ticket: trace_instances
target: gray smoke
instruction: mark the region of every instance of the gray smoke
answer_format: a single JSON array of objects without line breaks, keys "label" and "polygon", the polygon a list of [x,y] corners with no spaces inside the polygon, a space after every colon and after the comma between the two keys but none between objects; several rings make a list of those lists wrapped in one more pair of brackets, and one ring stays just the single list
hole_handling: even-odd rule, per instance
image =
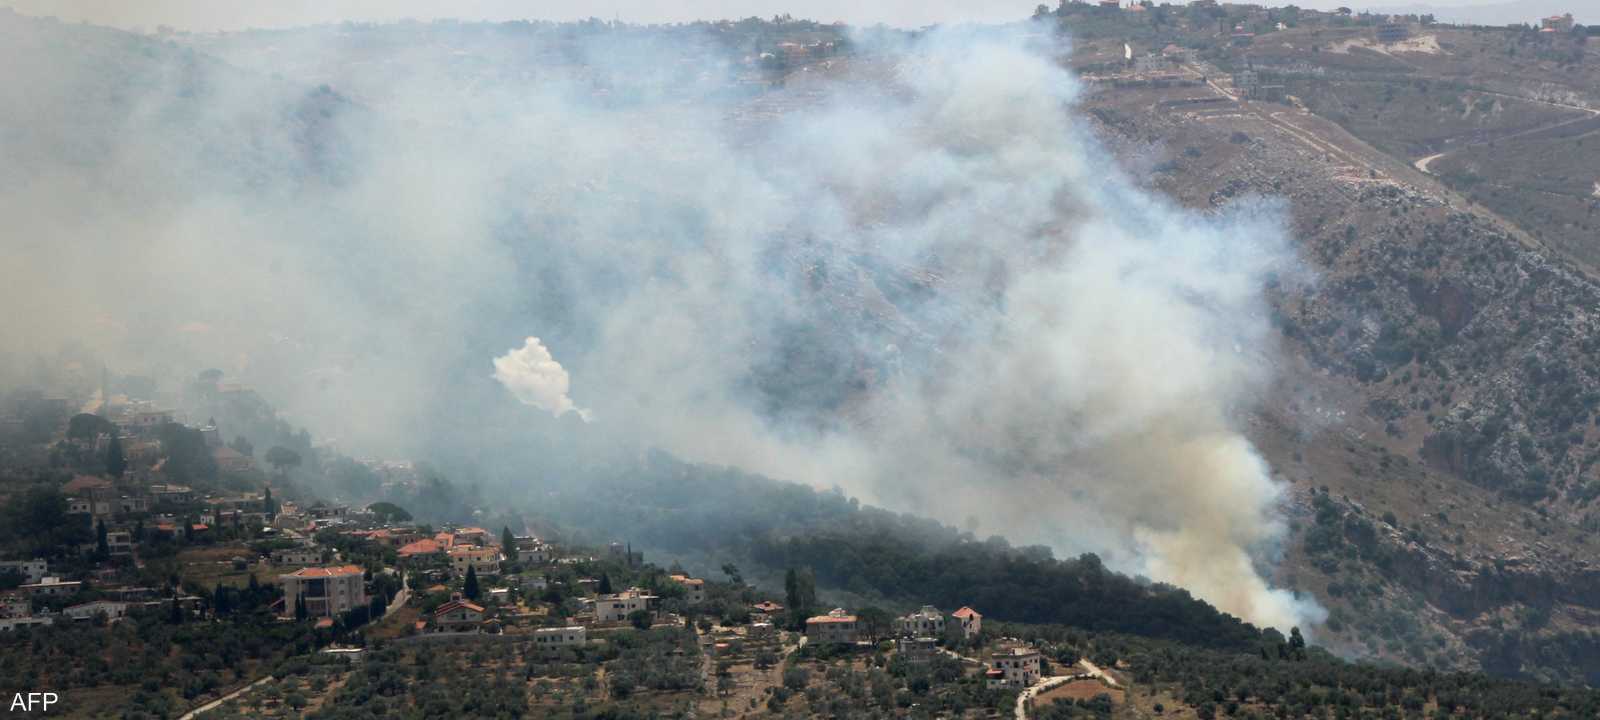
[{"label": "gray smoke", "polygon": [[[1073,107],[1079,88],[1051,41],[1010,30],[953,30],[856,38],[857,50],[791,75],[784,90],[747,90],[745,57],[710,52],[687,31],[644,38],[621,30],[561,41],[558,54],[581,63],[481,71],[489,80],[462,82],[462,67],[415,50],[395,51],[380,63],[343,61],[370,48],[344,33],[325,28],[272,38],[273,53],[214,43],[240,70],[173,56],[117,85],[129,107],[111,126],[49,128],[63,105],[101,89],[93,66],[66,61],[44,81],[0,95],[0,110],[27,134],[0,137],[29,160],[0,184],[0,212],[24,220],[11,231],[0,300],[31,311],[0,321],[23,344],[86,337],[130,368],[217,366],[279,398],[315,431],[372,452],[408,452],[442,405],[464,418],[505,418],[507,397],[557,416],[593,411],[605,433],[659,446],[684,457],[849,491],[873,503],[1000,531],[1015,540],[1101,554],[1112,566],[1176,584],[1253,623],[1288,628],[1321,612],[1262,576],[1284,534],[1269,469],[1239,429],[1241,416],[1270,379],[1272,338],[1261,293],[1267,281],[1300,273],[1274,206],[1248,203],[1217,215],[1181,210],[1122,176]],[[463,53],[509,41],[472,36]],[[535,35],[516,55],[545,59]],[[491,371],[506,395],[486,395],[481,384]],[[267,79],[280,62],[295,66],[287,79]]]}]

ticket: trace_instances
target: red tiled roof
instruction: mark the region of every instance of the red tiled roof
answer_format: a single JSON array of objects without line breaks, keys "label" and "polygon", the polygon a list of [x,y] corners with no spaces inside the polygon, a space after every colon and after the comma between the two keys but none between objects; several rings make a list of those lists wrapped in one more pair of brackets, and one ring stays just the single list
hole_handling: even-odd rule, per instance
[{"label": "red tiled roof", "polygon": [[965,606],[951,614],[958,618],[981,617],[981,614],[969,607]]},{"label": "red tiled roof", "polygon": [[453,600],[439,607],[434,613],[435,617],[439,617],[459,608],[464,608],[479,613],[483,613],[485,609],[483,607],[466,600]]},{"label": "red tiled roof", "polygon": [[351,565],[336,567],[317,567],[303,568],[289,574],[298,577],[333,577],[355,575],[360,575],[363,571],[357,566]]},{"label": "red tiled roof", "polygon": [[331,628],[333,625],[333,621],[331,618],[323,617],[318,620],[315,625],[316,628]]},{"label": "red tiled roof", "polygon": [[436,541],[428,539],[424,539],[409,543],[398,549],[397,554],[401,556],[409,556],[423,554],[431,554],[440,552],[440,545]]},{"label": "red tiled roof", "polygon": [[785,606],[772,601],[763,601],[752,606],[753,609],[760,611],[769,613],[783,610]]}]

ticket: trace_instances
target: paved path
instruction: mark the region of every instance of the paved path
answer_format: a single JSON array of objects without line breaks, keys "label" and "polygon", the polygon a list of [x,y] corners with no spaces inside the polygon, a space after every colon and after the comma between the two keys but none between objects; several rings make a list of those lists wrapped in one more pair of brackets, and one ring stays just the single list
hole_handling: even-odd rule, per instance
[{"label": "paved path", "polygon": [[192,720],[203,714],[216,709],[226,702],[235,698],[271,680],[273,676],[269,675],[259,679],[220,698],[199,707],[182,716],[178,720]]},{"label": "paved path", "polygon": [[1056,676],[1045,678],[1026,689],[1018,696],[1015,707],[1015,720],[1027,720],[1027,713],[1026,704],[1039,693],[1073,680],[1079,679],[1082,675],[1069,675],[1065,676]]}]

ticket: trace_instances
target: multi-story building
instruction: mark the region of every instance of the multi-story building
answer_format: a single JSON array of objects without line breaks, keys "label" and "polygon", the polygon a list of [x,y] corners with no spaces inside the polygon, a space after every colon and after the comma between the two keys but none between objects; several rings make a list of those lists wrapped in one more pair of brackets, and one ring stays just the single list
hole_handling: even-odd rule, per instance
[{"label": "multi-story building", "polygon": [[919,611],[895,619],[895,630],[898,635],[909,637],[938,637],[943,635],[946,625],[946,619],[943,613],[936,608],[924,605]]},{"label": "multi-story building", "polygon": [[702,603],[706,600],[705,587],[705,581],[702,579],[689,577],[681,574],[672,574],[669,579],[685,588],[685,602],[692,605]]},{"label": "multi-story building", "polygon": [[625,592],[598,596],[594,602],[596,623],[618,623],[627,621],[631,614],[638,611],[652,611],[658,596],[649,595],[636,588],[631,588]]},{"label": "multi-story building", "polygon": [[977,636],[981,631],[982,615],[970,607],[965,606],[956,611],[952,615],[959,627],[962,639],[971,640]]},{"label": "multi-story building", "polygon": [[479,577],[498,575],[501,556],[498,547],[479,547],[471,545],[457,545],[449,549],[448,556],[453,573],[459,577],[465,576],[469,568],[473,569]]},{"label": "multi-story building", "polygon": [[859,623],[857,617],[837,608],[824,615],[808,618],[805,623],[805,632],[809,642],[822,643],[854,644],[859,638]]},{"label": "multi-story building", "polygon": [[1009,645],[992,653],[990,666],[986,673],[987,685],[992,688],[1022,689],[1028,687],[1041,678],[1042,656],[1035,648],[1019,645]]},{"label": "multi-story building", "polygon": [[363,572],[359,567],[352,565],[328,567],[308,567],[279,577],[284,593],[283,614],[287,617],[294,616],[297,599],[303,598],[308,615],[312,617],[333,617],[367,603]]},{"label": "multi-story building", "polygon": [[0,561],[0,574],[9,571],[13,571],[23,576],[26,583],[38,583],[48,574],[48,565],[45,559],[34,559],[32,560],[6,561]]}]

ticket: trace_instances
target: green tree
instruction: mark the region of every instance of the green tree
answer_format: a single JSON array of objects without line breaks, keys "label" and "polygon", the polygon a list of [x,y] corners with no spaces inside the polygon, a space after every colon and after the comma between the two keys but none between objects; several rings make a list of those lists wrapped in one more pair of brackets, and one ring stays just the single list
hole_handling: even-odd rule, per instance
[{"label": "green tree", "polygon": [[96,549],[95,554],[96,560],[103,561],[109,557],[108,532],[103,520],[98,520],[96,527]]},{"label": "green tree", "polygon": [[302,462],[302,458],[297,452],[282,446],[274,446],[268,450],[265,456],[266,462],[274,467],[275,471],[281,476],[285,474],[287,469],[299,467]]},{"label": "green tree", "polygon": [[514,537],[508,526],[503,527],[501,539],[503,549],[508,561],[515,562],[518,560],[517,550]]},{"label": "green tree", "polygon": [[276,502],[274,500],[271,487],[267,486],[264,490],[263,499],[263,511],[269,520],[276,516],[277,510]]},{"label": "green tree", "polygon": [[405,509],[393,503],[387,502],[377,502],[368,506],[368,510],[374,514],[380,522],[405,522],[413,519],[412,515]]},{"label": "green tree", "polygon": [[476,601],[480,595],[480,590],[478,578],[474,567],[469,565],[464,581],[463,588],[463,595],[468,599]]},{"label": "green tree", "polygon": [[309,613],[303,594],[297,594],[294,609],[294,615],[297,621],[302,621],[308,619]]},{"label": "green tree", "polygon": [[112,434],[106,452],[106,473],[113,478],[121,478],[126,471],[127,465],[121,441],[117,434]]},{"label": "green tree", "polygon": [[743,580],[742,575],[736,565],[730,563],[726,563],[722,565],[721,571],[728,577],[730,583],[736,586],[743,586]]},{"label": "green tree", "polygon": [[873,606],[860,608],[856,613],[858,624],[868,639],[874,639],[884,636],[889,630],[893,622],[893,615],[886,610]]},{"label": "green tree", "polygon": [[602,576],[597,587],[597,593],[604,595],[613,594],[614,590],[608,573],[602,573]]},{"label": "green tree", "polygon": [[67,438],[75,440],[92,441],[100,435],[105,434],[115,437],[118,431],[117,426],[101,416],[85,413],[81,413],[70,418],[67,430]]},{"label": "green tree", "polygon": [[651,613],[647,610],[634,610],[628,615],[628,619],[635,628],[641,630],[647,630],[651,627],[653,619]]}]

